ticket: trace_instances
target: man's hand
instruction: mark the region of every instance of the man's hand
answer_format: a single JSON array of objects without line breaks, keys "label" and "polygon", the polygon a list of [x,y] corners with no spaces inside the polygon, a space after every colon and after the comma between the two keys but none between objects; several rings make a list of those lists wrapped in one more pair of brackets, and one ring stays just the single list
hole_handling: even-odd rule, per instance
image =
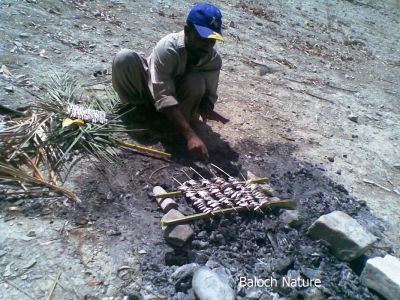
[{"label": "man's hand", "polygon": [[204,143],[197,135],[194,135],[188,139],[187,142],[187,147],[190,154],[196,158],[201,159],[199,160],[207,161],[209,157],[207,148]]},{"label": "man's hand", "polygon": [[187,143],[187,148],[190,154],[194,156],[195,158],[203,160],[208,160],[208,152],[207,148],[204,143],[196,134],[192,129],[189,124],[184,117],[180,110],[178,106],[172,106],[163,110],[168,119],[174,126],[181,135],[186,139]]},{"label": "man's hand", "polygon": [[199,110],[199,114],[200,114],[204,123],[208,122],[206,121],[209,120],[213,120],[225,124],[230,121],[224,117],[216,112],[212,110]]}]

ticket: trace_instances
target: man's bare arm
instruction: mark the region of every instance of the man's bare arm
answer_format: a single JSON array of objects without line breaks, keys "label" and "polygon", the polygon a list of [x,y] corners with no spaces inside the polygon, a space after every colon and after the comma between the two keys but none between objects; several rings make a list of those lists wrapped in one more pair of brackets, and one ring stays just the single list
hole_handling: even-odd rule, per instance
[{"label": "man's bare arm", "polygon": [[190,126],[181,112],[178,106],[172,106],[166,108],[162,111],[167,117],[169,121],[187,141],[187,146],[188,150],[193,156],[202,160],[208,160],[208,152],[207,148],[204,143],[197,135]]}]

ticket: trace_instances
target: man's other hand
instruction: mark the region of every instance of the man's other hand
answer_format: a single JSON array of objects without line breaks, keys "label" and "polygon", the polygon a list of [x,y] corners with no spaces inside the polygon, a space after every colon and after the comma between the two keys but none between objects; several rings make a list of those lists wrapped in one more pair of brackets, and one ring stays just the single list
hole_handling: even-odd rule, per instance
[{"label": "man's other hand", "polygon": [[193,135],[192,137],[187,140],[187,147],[190,154],[196,158],[205,161],[207,161],[209,157],[207,148],[203,141],[196,135]]},{"label": "man's other hand", "polygon": [[218,113],[212,110],[199,110],[199,114],[201,115],[203,122],[207,123],[207,120],[213,120],[225,124],[230,121],[229,120]]}]

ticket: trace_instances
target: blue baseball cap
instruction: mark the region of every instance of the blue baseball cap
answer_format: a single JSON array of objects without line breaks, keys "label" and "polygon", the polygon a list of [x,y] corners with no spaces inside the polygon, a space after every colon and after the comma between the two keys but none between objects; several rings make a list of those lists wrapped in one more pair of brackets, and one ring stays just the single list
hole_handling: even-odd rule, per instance
[{"label": "blue baseball cap", "polygon": [[187,17],[187,23],[193,24],[199,36],[203,38],[213,39],[223,41],[223,38],[221,32],[222,20],[222,14],[218,8],[208,3],[200,3],[193,6]]}]

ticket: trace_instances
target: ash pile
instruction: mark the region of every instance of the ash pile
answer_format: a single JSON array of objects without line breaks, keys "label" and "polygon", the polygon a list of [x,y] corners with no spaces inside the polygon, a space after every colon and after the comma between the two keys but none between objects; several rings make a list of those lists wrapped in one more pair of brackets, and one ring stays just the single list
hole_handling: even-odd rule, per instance
[{"label": "ash pile", "polygon": [[[180,198],[167,199],[171,205],[164,206],[166,221],[200,215],[201,219],[195,218],[189,223],[180,222],[164,228],[164,237],[174,250],[165,253],[164,264],[144,263],[142,269],[145,286],[142,295],[144,299],[180,299],[351,299],[396,299],[397,287],[390,286],[390,272],[382,268],[372,269],[374,257],[385,256],[394,259],[394,269],[399,260],[389,255],[392,250],[382,236],[384,229],[381,221],[373,217],[364,202],[352,198],[344,188],[329,181],[323,182],[325,193],[300,194],[297,198],[297,210],[292,207],[271,209],[262,206],[266,203],[278,202],[285,198],[281,191],[298,189],[299,184],[312,187],[312,173],[304,168],[296,172],[288,171],[279,178],[273,178],[269,184],[255,184],[234,178],[191,179],[179,185]],[[243,208],[241,212],[219,215],[214,213],[223,210],[239,208]],[[169,236],[173,231],[170,226],[181,236]],[[371,284],[375,279],[381,286]]]}]

